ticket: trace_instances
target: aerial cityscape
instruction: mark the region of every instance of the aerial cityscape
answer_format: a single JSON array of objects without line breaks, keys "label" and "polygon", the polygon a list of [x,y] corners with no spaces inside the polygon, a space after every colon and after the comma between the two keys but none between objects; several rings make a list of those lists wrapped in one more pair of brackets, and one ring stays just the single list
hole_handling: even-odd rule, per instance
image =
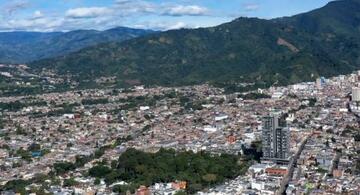
[{"label": "aerial cityscape", "polygon": [[0,0],[3,13],[0,19],[0,195],[28,195],[105,195],[109,194],[144,195],[283,195],[360,194],[360,0],[346,0],[293,3],[289,0],[280,1],[270,0],[273,4],[257,1],[230,0],[219,7],[211,0],[189,2],[180,0],[167,1],[124,0],[43,2],[39,0],[6,2]]}]

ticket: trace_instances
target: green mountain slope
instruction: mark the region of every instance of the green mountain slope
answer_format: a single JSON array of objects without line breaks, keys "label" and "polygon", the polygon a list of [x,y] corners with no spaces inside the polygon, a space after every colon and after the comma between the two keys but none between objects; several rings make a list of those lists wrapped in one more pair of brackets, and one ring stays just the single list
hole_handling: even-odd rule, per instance
[{"label": "green mountain slope", "polygon": [[70,72],[80,81],[91,78],[102,76],[117,76],[119,85],[145,84],[150,85],[179,85],[194,84],[206,82],[237,82],[241,81],[272,84],[274,83],[283,84],[308,80],[320,75],[328,76],[348,72],[360,68],[360,0],[343,0],[332,2],[322,8],[306,13],[291,17],[268,20],[253,18],[240,18],[228,23],[209,28],[175,30],[138,38],[120,43],[112,43],[99,45],[62,57],[35,62],[30,65],[36,69],[43,68],[54,69],[60,74]]},{"label": "green mountain slope", "polygon": [[120,42],[126,40],[145,35],[154,32],[147,30],[135,29],[120,27],[104,31],[86,30],[71,31],[66,33],[58,32],[51,33],[29,32],[4,32],[0,33],[0,62],[5,63],[21,63],[47,58],[59,56],[71,53],[87,47],[102,43],[116,41]]}]

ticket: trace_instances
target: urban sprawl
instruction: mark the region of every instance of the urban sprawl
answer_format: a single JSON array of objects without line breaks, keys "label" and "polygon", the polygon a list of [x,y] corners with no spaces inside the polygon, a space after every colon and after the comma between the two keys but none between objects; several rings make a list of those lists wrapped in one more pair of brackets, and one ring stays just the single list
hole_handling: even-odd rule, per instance
[{"label": "urban sprawl", "polygon": [[[360,72],[328,78],[319,78],[314,82],[306,82],[283,87],[274,87],[243,93],[226,94],[223,89],[205,85],[182,87],[168,87],[146,88],[139,86],[129,89],[103,89],[79,90],[28,96],[0,97],[1,110],[0,133],[0,184],[1,194],[29,193],[36,194],[114,194],[120,193],[141,195],[156,194],[177,194],[188,193],[191,186],[192,193],[205,194],[360,194],[360,91],[359,87]],[[222,157],[225,153],[236,157],[245,170],[237,175],[223,176],[220,183],[219,175],[209,174],[200,177],[210,185],[197,188],[185,179],[164,180],[160,178],[155,182],[143,183],[131,188],[131,178],[122,180],[114,176],[111,181],[111,170],[120,170],[119,157],[128,153],[154,154],[185,152],[189,156],[202,153],[208,158]],[[139,163],[134,174],[146,174],[149,170],[144,169],[149,162],[138,160],[130,163]]]}]

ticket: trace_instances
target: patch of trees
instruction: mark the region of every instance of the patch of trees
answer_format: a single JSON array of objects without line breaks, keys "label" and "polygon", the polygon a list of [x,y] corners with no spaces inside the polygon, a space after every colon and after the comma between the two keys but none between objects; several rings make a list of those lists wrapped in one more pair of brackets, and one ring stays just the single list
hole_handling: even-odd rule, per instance
[{"label": "patch of trees", "polygon": [[135,190],[139,187],[135,184],[130,184],[128,185],[115,185],[113,188],[113,192],[115,192],[121,194],[126,194],[127,192],[131,192],[129,193],[133,194],[137,191]]},{"label": "patch of trees", "polygon": [[116,140],[114,145],[116,146],[121,145],[121,144],[132,140],[133,139],[131,135],[129,135],[125,137],[118,137]]},{"label": "patch of trees", "polygon": [[104,165],[97,165],[89,170],[89,175],[98,178],[104,178],[108,185],[120,180],[125,181],[131,185],[127,186],[117,186],[114,191],[122,193],[128,190],[132,191],[141,185],[146,185],[148,186],[160,182],[171,182],[177,180],[188,181],[187,193],[192,193],[222,182],[225,180],[234,178],[240,174],[244,173],[244,167],[248,165],[238,163],[239,156],[226,154],[214,155],[204,152],[197,153],[189,152],[176,152],[172,149],[162,149],[156,153],[147,153],[133,149],[129,149],[119,157],[116,167],[111,167]]},{"label": "patch of trees", "polygon": [[83,166],[87,163],[94,159],[92,154],[89,156],[77,155],[74,163],[70,162],[58,162],[53,165],[55,167],[53,167],[56,174],[63,174],[68,172],[69,171],[75,170],[75,169]]},{"label": "patch of trees", "polygon": [[80,104],[75,103],[73,104],[65,104],[67,103],[56,106],[58,109],[50,111],[46,113],[39,112],[31,114],[31,118],[51,117],[56,117],[61,116],[65,114],[73,113],[74,112],[74,108]]},{"label": "patch of trees", "polygon": [[71,179],[65,179],[63,185],[65,187],[69,187],[73,186],[78,185],[78,184],[77,180],[76,182],[74,178],[69,178]]},{"label": "patch of trees", "polygon": [[242,92],[246,92],[258,89],[259,88],[266,88],[270,87],[270,84],[261,83],[257,83],[246,85],[241,85],[236,83],[220,82],[215,82],[211,84],[215,87],[223,88],[225,94],[231,94],[239,92],[242,93]]},{"label": "patch of trees", "polygon": [[251,92],[252,93],[242,94],[238,95],[238,97],[246,100],[252,100],[261,99],[270,98],[272,97],[266,94]]},{"label": "patch of trees", "polygon": [[360,174],[360,158],[356,159],[354,167],[354,174],[357,175],[355,174]]},{"label": "patch of trees", "polygon": [[255,141],[253,142],[252,142],[249,148],[246,148],[244,145],[242,148],[243,151],[245,156],[249,159],[252,159],[258,161],[259,163],[262,156],[263,156],[262,149],[262,142],[260,141]]},{"label": "patch of trees", "polygon": [[317,101],[316,98],[312,98],[308,99],[309,103],[308,106],[310,107],[314,107]]},{"label": "patch of trees", "polygon": [[26,194],[26,192],[25,187],[31,184],[29,181],[18,179],[20,180],[14,180],[7,182],[5,186],[0,187],[0,191],[11,190],[12,190],[18,193],[22,194]]},{"label": "patch of trees", "polygon": [[27,87],[14,86],[12,83],[11,85],[4,86],[0,86],[0,95],[3,96],[24,96],[38,94],[43,93],[44,91],[40,85],[34,86],[25,86]]},{"label": "patch of trees", "polygon": [[360,142],[360,133],[358,133],[354,135],[354,139],[356,142]]},{"label": "patch of trees", "polygon": [[201,110],[203,109],[202,105],[205,104],[209,103],[204,100],[193,100],[190,98],[185,96],[181,96],[180,98],[179,96],[180,107],[181,105],[184,109],[189,110]]},{"label": "patch of trees", "polygon": [[92,105],[101,104],[105,104],[109,103],[109,100],[106,98],[102,98],[98,99],[84,99],[80,102],[84,105]]},{"label": "patch of trees", "polygon": [[158,101],[164,98],[164,96],[159,96],[156,95],[152,96],[143,96],[129,97],[126,99],[121,99],[120,102],[125,103],[125,104],[121,106],[121,109],[124,110],[129,110],[137,108],[141,106],[155,106],[157,101]]},{"label": "patch of trees", "polygon": [[77,155],[75,159],[75,162],[58,162],[53,165],[54,170],[57,175],[66,173],[70,171],[74,170],[77,168],[83,167],[85,164],[95,159],[97,159],[101,157],[105,152],[107,150],[113,147],[114,146],[109,145],[105,145],[96,150],[94,153],[88,156],[82,155]]},{"label": "patch of trees", "polygon": [[[5,126],[5,120],[2,118],[0,118],[0,129],[3,129]],[[0,134],[0,136],[1,136],[1,135]]]},{"label": "patch of trees", "polygon": [[48,104],[44,101],[37,101],[25,102],[19,101],[15,101],[13,102],[7,102],[9,103],[0,102],[0,109],[2,110],[13,111],[15,112],[20,110],[26,107],[35,106],[45,106]]},{"label": "patch of trees", "polygon": [[340,136],[346,137],[353,136],[354,140],[357,142],[359,142],[360,140],[360,129],[357,127],[352,126],[348,125],[347,125],[345,129],[341,132]]},{"label": "patch of trees", "polygon": [[68,162],[58,162],[53,165],[54,167],[54,171],[55,169],[56,174],[63,174],[69,171],[77,169],[76,168],[76,167],[74,163]]},{"label": "patch of trees", "polygon": [[77,107],[81,105],[78,103],[69,103],[71,104],[67,103],[63,103],[63,104],[57,106],[57,107],[61,107],[61,111],[62,109],[64,114],[64,112],[67,113],[72,113],[75,107]]},{"label": "patch of trees", "polygon": [[50,193],[45,193],[43,188],[37,189],[31,189],[28,191],[26,189],[27,186],[34,183],[39,184],[44,184],[45,180],[52,179],[50,175],[40,174],[35,174],[35,175],[32,179],[28,180],[24,180],[20,179],[10,181],[5,184],[6,185],[0,186],[0,192],[11,190],[17,193],[24,194],[30,194],[29,192],[32,192],[38,194],[48,194]]},{"label": "patch of trees", "polygon": [[21,157],[22,159],[30,162],[31,160],[32,162],[31,152],[23,149],[24,148],[20,148],[20,149],[16,151],[16,155]]}]

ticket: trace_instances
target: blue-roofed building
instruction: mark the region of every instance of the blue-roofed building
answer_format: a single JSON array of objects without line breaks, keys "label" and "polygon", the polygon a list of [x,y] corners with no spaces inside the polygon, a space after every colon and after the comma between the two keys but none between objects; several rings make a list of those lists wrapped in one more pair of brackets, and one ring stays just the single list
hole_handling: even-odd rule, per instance
[{"label": "blue-roofed building", "polygon": [[31,153],[32,157],[34,158],[42,156],[42,152],[40,151],[35,151]]}]

